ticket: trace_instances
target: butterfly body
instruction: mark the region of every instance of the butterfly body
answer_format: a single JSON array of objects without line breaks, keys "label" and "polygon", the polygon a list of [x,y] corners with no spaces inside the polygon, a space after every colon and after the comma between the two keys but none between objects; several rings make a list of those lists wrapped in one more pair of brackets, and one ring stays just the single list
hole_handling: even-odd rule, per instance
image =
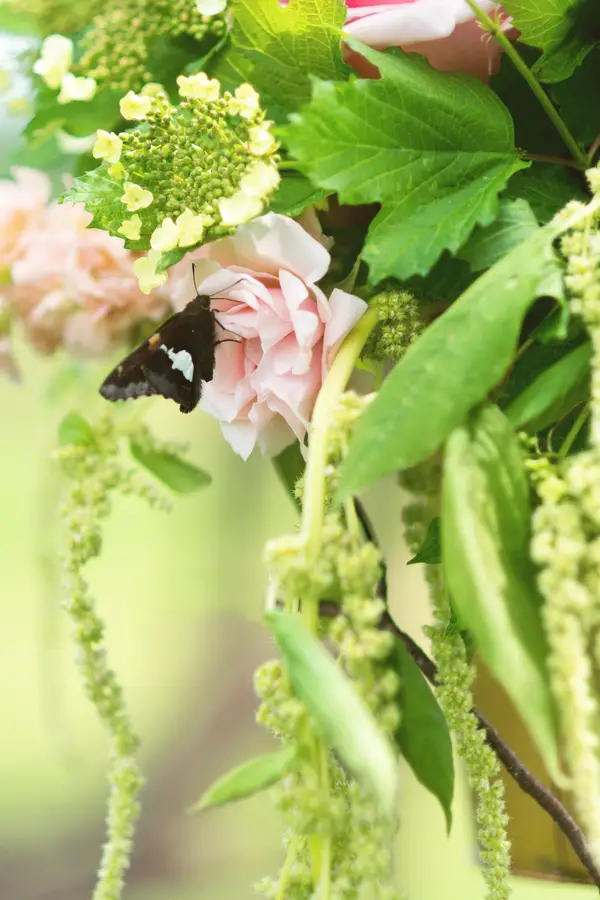
[{"label": "butterfly body", "polygon": [[101,395],[110,402],[158,394],[179,404],[182,413],[191,412],[198,404],[202,391],[202,382],[212,381],[214,371],[216,338],[215,334],[216,320],[210,306],[211,296],[199,294],[180,312],[171,317],[143,343],[118,364],[107,377],[100,388]]}]

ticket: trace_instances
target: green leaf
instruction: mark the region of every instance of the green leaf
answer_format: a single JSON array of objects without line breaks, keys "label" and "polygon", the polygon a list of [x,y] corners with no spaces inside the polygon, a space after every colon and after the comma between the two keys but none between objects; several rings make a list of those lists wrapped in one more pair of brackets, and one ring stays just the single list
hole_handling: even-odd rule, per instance
[{"label": "green leaf", "polygon": [[193,813],[248,797],[277,783],[290,771],[297,754],[297,749],[295,745],[287,745],[275,752],[256,757],[235,768],[219,779],[206,791],[198,802],[189,811]]},{"label": "green leaf", "polygon": [[518,443],[510,425],[497,407],[486,407],[474,414],[468,423],[455,429],[445,445],[442,505],[442,540],[444,572],[454,608],[461,622],[474,637],[485,662],[512,699],[528,727],[553,777],[559,773],[554,711],[546,665],[547,649],[540,617],[540,598],[536,589],[534,568],[529,555],[530,523],[529,488]]},{"label": "green leaf", "polygon": [[59,442],[61,446],[69,445],[84,446],[96,445],[96,437],[93,428],[81,414],[77,412],[70,412],[59,424],[58,432]]},{"label": "green leaf", "polygon": [[418,563],[437,564],[441,563],[440,517],[434,517],[431,521],[428,528],[427,533],[421,546],[415,556],[406,563],[409,565]]},{"label": "green leaf", "polygon": [[447,829],[450,833],[452,821],[452,803],[454,788],[454,769],[451,740],[446,720],[423,674],[402,642],[398,640],[394,647],[393,664],[401,679],[400,697],[401,707],[401,721],[395,736],[400,750],[420,783],[439,800],[446,818]]},{"label": "green leaf", "polygon": [[551,86],[551,96],[558,108],[562,119],[573,134],[583,145],[591,145],[598,133],[598,123],[600,119],[600,97],[597,86],[600,82],[600,49],[596,48],[589,55],[578,70],[566,81]]},{"label": "green leaf", "polygon": [[310,78],[344,79],[348,71],[341,56],[341,30],[347,13],[344,0],[290,0],[285,9],[275,0],[232,0],[227,6],[233,20],[230,46],[212,70],[226,89],[232,90],[242,82],[250,82],[260,93],[262,106],[266,109],[269,117],[277,122],[285,122],[290,111],[296,110],[310,98]]},{"label": "green leaf", "polygon": [[590,343],[584,343],[541,372],[522,393],[517,396],[505,410],[505,414],[515,429],[525,428],[532,434],[552,424],[565,415],[587,396],[590,361],[593,355]]},{"label": "green leaf", "polygon": [[585,38],[582,29],[580,34],[574,29],[574,21],[568,13],[579,4],[580,0],[506,0],[503,4],[504,9],[513,19],[512,23],[520,32],[519,40],[529,45],[540,48],[545,53],[532,69],[538,78],[546,82],[557,82],[569,77],[576,67],[580,65],[596,42],[592,36]]},{"label": "green leaf", "polygon": [[163,252],[157,264],[156,269],[157,272],[163,272],[183,259],[187,252],[191,252],[195,248],[190,246],[185,248],[177,248]]},{"label": "green leaf", "polygon": [[445,251],[440,259],[426,277],[414,276],[403,283],[402,287],[414,294],[417,299],[425,301],[450,303],[457,299],[476,279],[469,266],[464,260],[451,256]]},{"label": "green leaf", "polygon": [[279,612],[270,612],[265,616],[285,659],[294,692],[306,706],[318,729],[346,766],[370,792],[387,814],[391,814],[395,808],[397,779],[396,762],[392,749],[380,730],[374,717],[335,662],[316,638],[307,630],[299,617]]},{"label": "green leaf", "polygon": [[503,376],[511,361],[525,312],[535,296],[540,277],[551,254],[552,242],[559,228],[549,225],[538,231],[485,273],[440,317],[432,323],[410,347],[385,381],[378,395],[359,420],[346,459],[342,465],[339,498],[346,497],[386,474],[415,465],[436,451],[450,432],[465,420],[469,410],[482,400]]},{"label": "green leaf", "polygon": [[293,217],[298,216],[304,209],[326,197],[327,192],[319,188],[315,188],[307,178],[299,173],[284,173],[276,193],[272,198],[268,209],[276,213]]},{"label": "green leaf", "polygon": [[132,440],[130,440],[130,451],[137,462],[148,470],[158,479],[174,491],[183,494],[192,493],[210,484],[212,479],[207,473],[188,462],[173,454],[167,452],[150,450]]},{"label": "green leaf", "polygon": [[304,472],[305,466],[305,462],[300,450],[299,444],[297,441],[287,447],[272,460],[274,467],[288,494],[298,510],[301,511],[301,503],[295,494],[295,487],[298,480]]},{"label": "green leaf", "polygon": [[291,118],[291,125],[281,130],[291,151],[297,157],[315,185],[339,193],[341,202],[352,204],[380,202],[383,206],[371,225],[363,253],[373,283],[391,275],[403,280],[415,274],[426,275],[446,248],[455,254],[477,224],[491,224],[498,211],[497,196],[511,175],[529,164],[517,158],[510,114],[492,91],[471,77],[433,70],[423,58],[397,50],[380,53],[350,39],[348,44],[380,69],[381,79],[351,79],[346,85],[315,81],[311,103]]},{"label": "green leaf", "polygon": [[[73,185],[61,196],[61,202],[67,200],[73,203],[83,203],[86,209],[93,217],[90,227],[101,228],[114,235],[118,235],[118,229],[126,218],[130,216],[120,198],[123,194],[123,184],[110,176],[105,167],[101,166],[74,180]],[[150,249],[149,236],[139,241],[125,241],[125,246],[131,249]],[[146,210],[140,210],[137,215],[143,216]],[[152,229],[148,230],[149,235]]]},{"label": "green leaf", "polygon": [[582,188],[579,174],[560,166],[553,166],[541,163],[534,163],[530,168],[519,172],[510,179],[508,186],[503,196],[510,199],[522,198],[528,202],[541,224],[546,224],[568,201],[575,200],[586,202],[590,199]]},{"label": "green leaf", "polygon": [[35,143],[61,128],[71,135],[82,137],[91,134],[99,128],[112,131],[120,120],[119,101],[123,93],[104,89],[100,90],[90,101],[73,101],[63,105],[57,102],[58,92],[49,88],[40,79],[35,101],[35,112],[24,130],[24,134]]},{"label": "green leaf", "polygon": [[474,272],[489,268],[525,240],[538,229],[537,219],[528,203],[522,199],[517,200],[501,200],[498,217],[486,228],[478,227],[457,255],[468,263]]}]

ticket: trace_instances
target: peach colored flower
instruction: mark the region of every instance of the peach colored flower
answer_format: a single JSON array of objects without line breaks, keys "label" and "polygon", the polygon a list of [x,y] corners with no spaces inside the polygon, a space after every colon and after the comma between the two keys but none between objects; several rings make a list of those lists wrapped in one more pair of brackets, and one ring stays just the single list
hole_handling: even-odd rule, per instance
[{"label": "peach colored flower", "polygon": [[[331,258],[326,248],[292,219],[271,212],[239,228],[235,235],[204,246],[193,254],[199,293],[213,295],[212,305],[219,323],[228,333],[220,332],[219,339],[228,341],[218,346],[213,380],[204,386],[200,407],[220,421],[224,437],[239,455],[247,459],[257,443],[262,453],[274,455],[295,439],[305,439],[316,396],[340,342],[367,309],[364,300],[334,288],[328,300],[316,283],[327,273]],[[172,270],[170,282],[173,304],[181,310],[194,294],[189,256]]]},{"label": "peach colored flower", "polygon": [[[348,11],[344,32],[379,50],[397,46],[408,52],[417,52],[426,56],[432,66],[440,70],[467,72],[485,81],[498,69],[500,53],[498,44],[484,35],[466,0],[345,0]],[[372,75],[372,69],[363,58],[349,50],[349,61],[362,75]],[[491,0],[479,0],[480,7],[489,14],[499,5]]]},{"label": "peach colored flower", "polygon": [[44,174],[33,170],[20,169],[13,171],[17,182],[0,180],[0,265],[9,270],[10,283],[3,285],[2,292],[13,319],[22,323],[26,335],[38,351],[48,354],[61,346],[74,353],[89,356],[102,354],[127,339],[132,328],[144,319],[157,320],[168,311],[169,305],[166,293],[142,294],[132,268],[137,255],[125,249],[123,241],[100,230],[87,228],[92,218],[81,205],[46,203],[50,192],[49,180]]}]

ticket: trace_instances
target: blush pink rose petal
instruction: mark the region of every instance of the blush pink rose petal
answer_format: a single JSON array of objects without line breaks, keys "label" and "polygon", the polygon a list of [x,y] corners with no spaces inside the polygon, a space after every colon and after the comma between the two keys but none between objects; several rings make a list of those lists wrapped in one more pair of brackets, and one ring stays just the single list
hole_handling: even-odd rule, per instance
[{"label": "blush pink rose petal", "polygon": [[[315,399],[340,342],[363,314],[367,304],[357,297],[335,288],[328,299],[317,284],[330,267],[329,251],[294,220],[271,212],[238,229],[235,235],[207,245],[193,254],[199,293],[213,295],[212,305],[220,326],[214,379],[204,386],[200,407],[219,421],[226,441],[245,460],[256,446],[266,455],[275,455],[296,439],[302,441],[306,436]],[[194,293],[188,258],[173,268],[170,283],[174,307],[182,309]]]},{"label": "blush pink rose petal", "polygon": [[[474,17],[472,10],[464,0],[399,0],[346,0],[348,14],[344,29],[346,33],[377,49],[397,46],[409,52],[417,52],[426,56],[432,66],[441,70],[467,72],[485,81],[497,70],[500,52],[497,43],[486,37]],[[479,6],[489,14],[500,5],[490,0],[480,0]]]}]

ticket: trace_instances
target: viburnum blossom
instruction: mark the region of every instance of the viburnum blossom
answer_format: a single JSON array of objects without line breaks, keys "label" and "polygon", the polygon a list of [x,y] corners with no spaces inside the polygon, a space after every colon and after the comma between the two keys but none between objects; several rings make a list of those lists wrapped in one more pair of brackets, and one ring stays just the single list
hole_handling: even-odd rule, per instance
[{"label": "viburnum blossom", "polygon": [[125,249],[122,240],[98,229],[88,228],[91,218],[81,205],[49,203],[50,181],[42,172],[17,167],[13,172],[14,180],[0,181],[0,270],[3,274],[2,296],[12,321],[21,321],[28,338],[39,352],[49,353],[61,346],[72,352],[88,356],[101,354],[127,339],[132,328],[145,319],[157,320],[168,312],[169,305],[166,293],[143,295],[132,267],[138,255]]},{"label": "viburnum blossom", "polygon": [[[485,80],[497,70],[500,51],[496,42],[486,38],[466,0],[375,0],[346,0],[348,14],[344,29],[346,33],[379,50],[397,46],[407,51],[423,54],[435,68],[445,71],[467,72]],[[363,74],[371,74],[365,70],[365,61],[351,51],[350,62]],[[479,6],[490,15],[499,5],[491,0],[479,0]]]},{"label": "viburnum blossom", "polygon": [[[366,303],[357,297],[335,288],[328,299],[316,283],[328,272],[331,254],[293,219],[271,212],[238,229],[235,235],[206,245],[193,253],[199,293],[213,295],[212,307],[217,314],[220,345],[217,349],[214,379],[204,386],[200,407],[220,421],[224,437],[238,454],[246,459],[257,444],[264,454],[276,454],[295,439],[305,437],[315,399],[340,342],[366,310]],[[195,296],[189,257],[174,267],[170,281],[173,305],[180,310]]]}]

